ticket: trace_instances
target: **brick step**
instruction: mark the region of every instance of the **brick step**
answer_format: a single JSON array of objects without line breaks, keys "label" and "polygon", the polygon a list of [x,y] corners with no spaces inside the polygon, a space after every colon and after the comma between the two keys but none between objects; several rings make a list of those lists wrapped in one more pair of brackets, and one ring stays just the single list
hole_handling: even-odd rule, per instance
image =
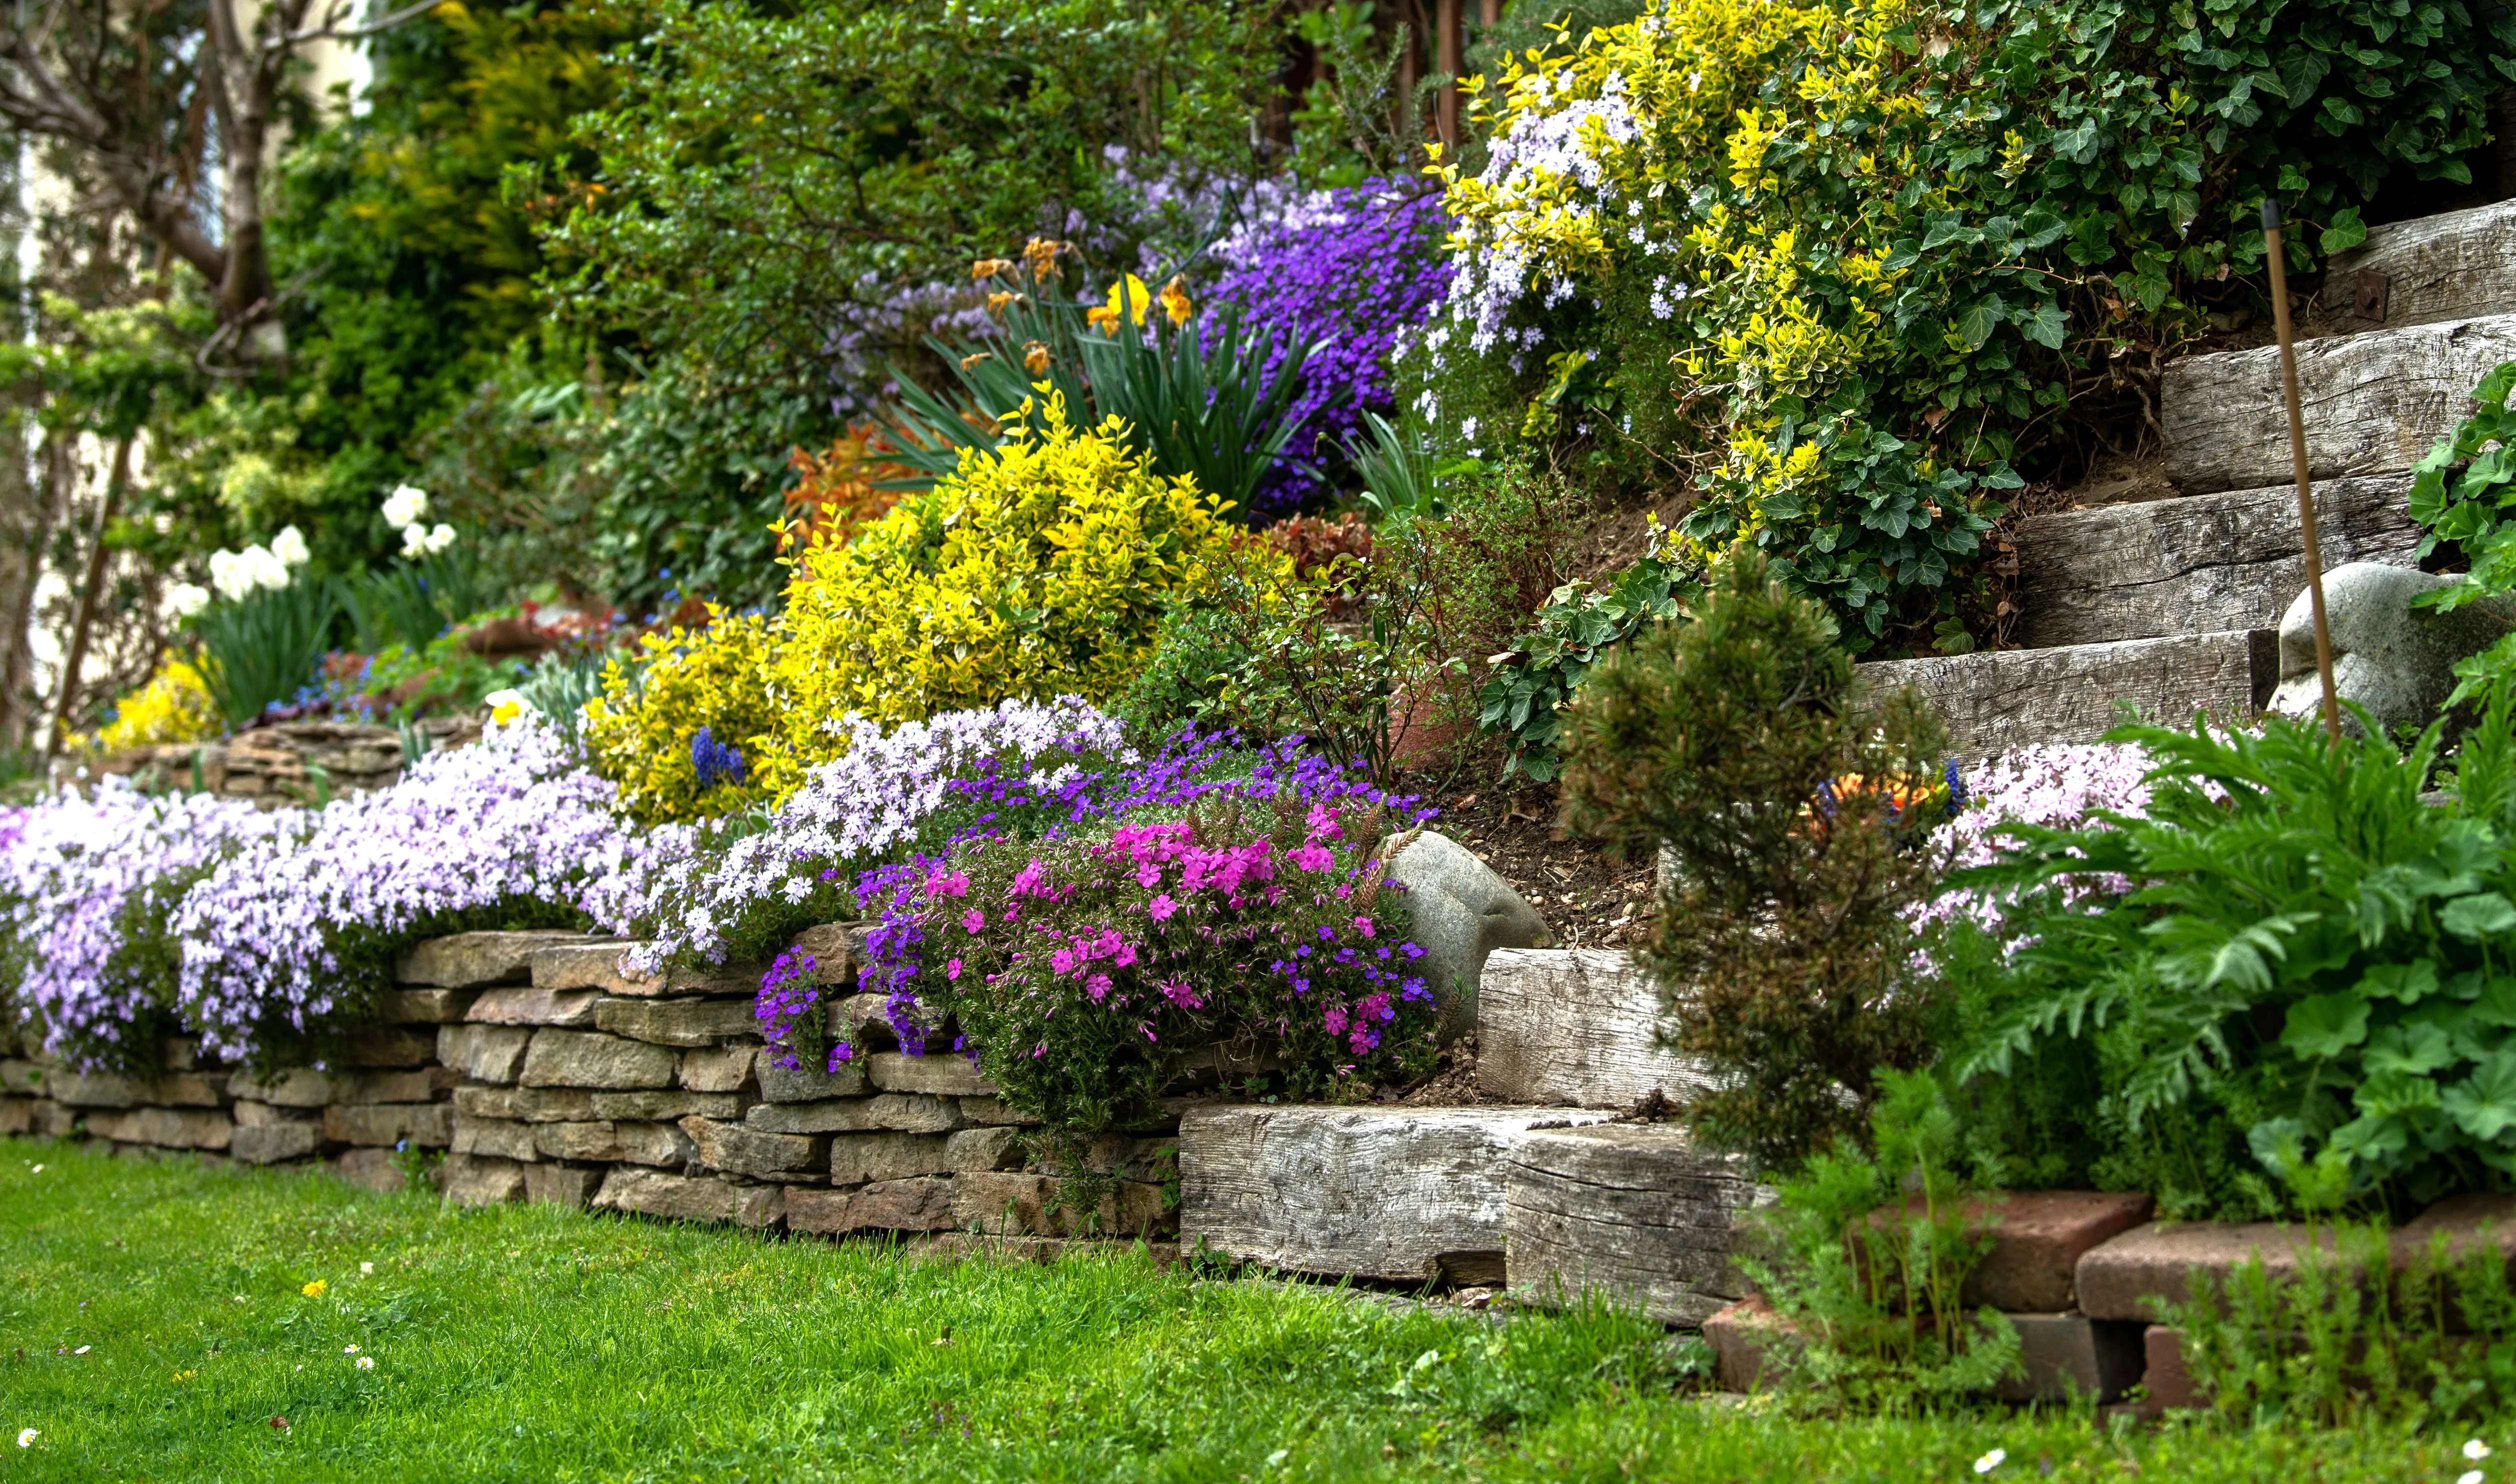
[{"label": "brick step", "polygon": [[[2015,536],[2021,569],[2022,640],[2029,648],[2050,648],[2206,632],[2274,629],[2306,581],[2293,484],[2078,510],[2026,518]],[[2411,476],[2399,474],[2327,479],[2316,486],[2320,546],[2327,570],[2352,560],[2413,565],[2419,532],[2406,512]]]},{"label": "brick step", "polygon": [[1932,703],[1948,728],[1954,755],[1977,761],[2025,745],[2092,742],[2117,723],[2118,703],[2128,703],[2143,719],[2189,726],[2198,711],[2225,720],[2249,716],[2267,704],[2280,677],[2277,630],[2256,629],[1869,663],[1855,672],[1873,686],[1914,685]]},{"label": "brick step", "polygon": [[[2473,406],[2468,394],[2498,363],[2516,359],[2516,313],[2501,313],[2300,343],[2297,355],[2311,478],[2396,474],[2411,470]],[[2165,367],[2160,397],[2165,474],[2185,495],[2267,487],[2292,476],[2277,347],[2185,357]]]}]

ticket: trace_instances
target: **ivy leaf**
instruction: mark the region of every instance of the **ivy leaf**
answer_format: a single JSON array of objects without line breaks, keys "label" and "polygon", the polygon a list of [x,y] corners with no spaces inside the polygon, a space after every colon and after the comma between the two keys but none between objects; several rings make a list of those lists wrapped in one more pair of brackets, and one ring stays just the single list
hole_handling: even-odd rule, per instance
[{"label": "ivy leaf", "polygon": [[2506,1049],[2491,1058],[2464,1081],[2445,1091],[2439,1106],[2466,1133],[2481,1140],[2496,1140],[2511,1128],[2516,1128],[2516,1049]]},{"label": "ivy leaf", "polygon": [[2281,1045],[2305,1059],[2328,1059],[2340,1055],[2366,1038],[2369,1008],[2367,1001],[2354,994],[2338,993],[2305,998],[2289,1006]]},{"label": "ivy leaf", "polygon": [[2353,206],[2343,208],[2331,214],[2330,222],[2320,236],[2320,249],[2327,255],[2357,247],[2367,239],[2368,229],[2362,221],[2359,208]]},{"label": "ivy leaf", "polygon": [[2440,912],[2440,924],[2450,932],[2468,941],[2476,941],[2516,930],[2516,904],[2498,892],[2485,892],[2458,898],[2447,904]]},{"label": "ivy leaf", "polygon": [[2050,349],[2060,350],[2064,342],[2068,324],[2068,316],[2057,305],[2045,304],[2021,322],[2022,331],[2028,340]]},{"label": "ivy leaf", "polygon": [[2002,320],[2004,305],[1997,294],[1988,295],[1960,313],[1953,332],[1968,350],[1980,350],[1990,339]]}]

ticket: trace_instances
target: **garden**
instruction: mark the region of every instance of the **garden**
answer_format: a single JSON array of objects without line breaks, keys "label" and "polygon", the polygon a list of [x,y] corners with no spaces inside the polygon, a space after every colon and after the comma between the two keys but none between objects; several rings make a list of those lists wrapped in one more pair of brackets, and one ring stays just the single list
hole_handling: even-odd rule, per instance
[{"label": "garden", "polygon": [[[0,842],[0,1465],[46,1476],[266,1477],[385,1464],[424,1476],[1663,1477],[2319,1473],[2486,1484],[2516,1398],[2516,342],[2400,421],[2375,498],[2397,547],[2334,538],[2345,726],[2291,707],[2291,566],[2270,614],[2188,626],[2282,660],[2237,712],[2128,706],[2111,726],[1992,740],[1940,679],[2036,655],[2038,527],[2123,484],[2176,507],[2229,490],[2179,474],[2178,378],[2269,353],[2273,250],[2310,317],[2354,292],[2382,333],[2318,330],[2311,356],[2414,334],[2420,279],[2383,254],[2506,215],[2516,20],[2459,5],[1640,1],[709,5],[645,0],[316,11],[282,0],[245,28],[205,10],[22,12],[0,79],[26,186],[14,219],[22,336],[2,351]],[[1653,1222],[1716,1230],[1676,1309],[1584,1257],[1527,1279],[1529,1171],[1570,1130],[1636,1167]],[[2130,1214],[2070,1251],[2052,1301],[1998,1297],[2048,1197]],[[2431,668],[2411,704],[2366,627],[2375,580]],[[2132,1238],[2162,1242],[2149,1287],[2106,1308],[2088,1261]],[[1422,1260],[1303,1260],[1295,1250],[1418,1220]],[[2516,309],[2468,252],[2478,346]],[[2095,1348],[2084,1375],[2038,1350],[2045,1317]],[[1549,1020],[1512,974],[1571,975]],[[2192,1232],[2241,1234],[2226,1259],[2180,1257]],[[1510,1126],[1471,1160],[1429,1142]]]}]

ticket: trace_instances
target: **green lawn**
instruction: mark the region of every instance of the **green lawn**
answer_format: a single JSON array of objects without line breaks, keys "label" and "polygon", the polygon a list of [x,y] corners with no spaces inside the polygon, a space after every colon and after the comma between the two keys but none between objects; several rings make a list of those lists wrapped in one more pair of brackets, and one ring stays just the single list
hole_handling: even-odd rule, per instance
[{"label": "green lawn", "polygon": [[377,1196],[320,1177],[105,1159],[78,1146],[0,1139],[0,1479],[360,1480],[1130,1479],[1253,1481],[1438,1477],[1473,1479],[1967,1479],[1987,1449],[2006,1450],[1997,1479],[2456,1479],[2455,1438],[2241,1433],[2214,1426],[2114,1430],[2084,1418],[1997,1412],[1907,1422],[1792,1422],[1769,1410],[1719,1407],[1675,1389],[1655,1329],[1614,1314],[1523,1318],[1504,1328],[1454,1312],[1399,1311],[1325,1289],[1162,1273],[1124,1252],[1047,1265],[905,1261],[880,1245],[835,1246],[524,1207],[458,1214],[420,1196]]}]

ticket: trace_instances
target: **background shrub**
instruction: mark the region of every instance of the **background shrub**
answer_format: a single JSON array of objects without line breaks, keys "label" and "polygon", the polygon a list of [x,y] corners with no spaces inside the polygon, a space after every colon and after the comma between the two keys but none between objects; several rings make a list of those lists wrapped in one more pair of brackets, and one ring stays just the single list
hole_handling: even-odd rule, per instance
[{"label": "background shrub", "polygon": [[[597,770],[617,784],[622,805],[643,822],[714,817],[792,786],[798,774],[790,744],[787,711],[773,703],[768,683],[773,639],[771,621],[758,613],[733,614],[711,607],[707,626],[691,631],[676,623],[661,634],[642,637],[636,655],[606,662],[603,692],[584,707],[581,725],[585,743]],[[701,777],[700,755],[715,761],[706,777]],[[708,741],[693,750],[704,730]]]}]

